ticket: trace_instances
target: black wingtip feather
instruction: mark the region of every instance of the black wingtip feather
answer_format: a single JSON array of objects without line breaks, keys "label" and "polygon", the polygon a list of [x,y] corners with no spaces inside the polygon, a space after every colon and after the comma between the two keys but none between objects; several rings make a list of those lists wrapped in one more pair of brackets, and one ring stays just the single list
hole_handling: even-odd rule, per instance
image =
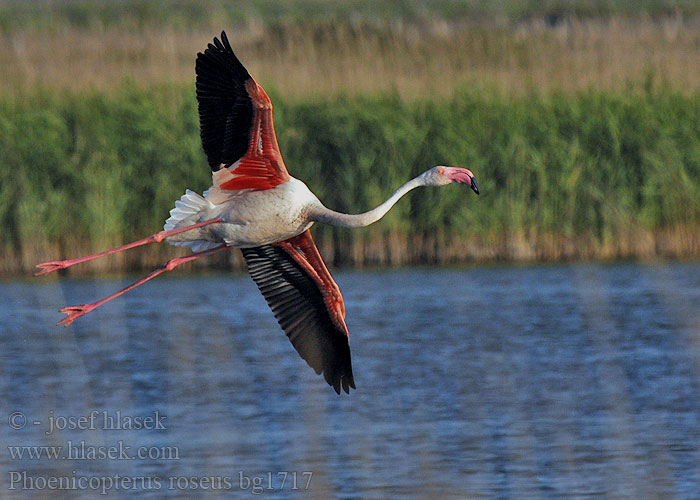
[{"label": "black wingtip feather", "polygon": [[340,395],[340,380],[338,379],[333,380],[329,380],[330,377],[326,377],[326,381],[332,386],[336,393],[336,394]]},{"label": "black wingtip feather", "polygon": [[226,50],[228,50],[232,52],[232,49],[230,43],[226,34],[225,31],[222,30],[221,35],[221,40]]}]

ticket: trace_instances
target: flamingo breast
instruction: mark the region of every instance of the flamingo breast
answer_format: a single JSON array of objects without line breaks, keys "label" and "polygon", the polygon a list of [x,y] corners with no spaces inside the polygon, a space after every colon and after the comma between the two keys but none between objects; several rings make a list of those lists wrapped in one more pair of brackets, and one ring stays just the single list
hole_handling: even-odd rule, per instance
[{"label": "flamingo breast", "polygon": [[212,226],[212,231],[228,244],[237,247],[252,247],[281,241],[301,233],[312,225],[308,216],[310,207],[319,202],[304,183],[293,178],[269,190],[248,191],[235,196],[215,209],[211,216],[222,218],[227,223]]}]

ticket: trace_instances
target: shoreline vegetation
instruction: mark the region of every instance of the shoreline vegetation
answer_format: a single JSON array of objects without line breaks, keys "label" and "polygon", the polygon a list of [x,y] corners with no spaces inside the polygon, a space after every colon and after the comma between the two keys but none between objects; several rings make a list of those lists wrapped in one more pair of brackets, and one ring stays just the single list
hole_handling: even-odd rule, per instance
[{"label": "shoreline vegetation", "polygon": [[[406,180],[437,164],[465,165],[475,171],[483,194],[479,197],[457,186],[413,191],[379,223],[359,231],[315,225],[315,238],[330,264],[345,266],[510,261],[676,257],[696,257],[700,251],[700,91],[689,95],[667,89],[620,92],[594,91],[551,95],[531,94],[510,96],[488,89],[462,89],[451,97],[408,101],[395,94],[317,97],[288,101],[271,92],[281,150],[291,174],[305,181],[329,208],[358,214],[379,204]],[[0,221],[4,234],[0,269],[4,273],[29,273],[37,262],[73,257],[109,248],[159,231],[171,208],[187,187],[201,193],[212,181],[201,149],[195,99],[189,85],[143,89],[127,84],[111,93],[38,93],[32,96],[0,98]],[[75,267],[76,274],[98,270],[130,270],[152,267],[184,250],[156,244]],[[212,262],[225,266],[230,256]]]},{"label": "shoreline vegetation", "polygon": [[[200,144],[194,87],[194,56],[224,27],[239,56],[272,97],[280,146],[290,173],[305,182],[330,209],[358,213],[376,206],[407,180],[435,164],[462,165],[474,170],[483,193],[479,198],[457,186],[411,192],[379,223],[357,231],[315,225],[314,237],[329,264],[350,266],[675,258],[700,257],[700,2],[648,0],[632,4],[621,0],[525,2],[438,1],[434,2],[325,2],[317,0],[251,0],[245,8],[217,0],[49,0],[40,3],[0,0],[0,225],[5,236],[0,244],[0,276],[28,275],[39,262],[80,256],[116,246],[158,231],[186,187],[201,193],[212,181]],[[185,251],[165,244],[152,245],[70,268],[70,275],[150,269]],[[197,262],[194,267],[243,268],[238,251]]]}]

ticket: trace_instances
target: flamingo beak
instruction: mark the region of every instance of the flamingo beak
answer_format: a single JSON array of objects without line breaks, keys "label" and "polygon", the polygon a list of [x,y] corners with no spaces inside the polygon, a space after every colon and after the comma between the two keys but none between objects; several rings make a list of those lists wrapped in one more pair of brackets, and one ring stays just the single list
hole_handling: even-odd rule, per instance
[{"label": "flamingo beak", "polygon": [[472,175],[471,179],[470,186],[473,191],[478,195],[480,194],[479,188],[476,179]]}]

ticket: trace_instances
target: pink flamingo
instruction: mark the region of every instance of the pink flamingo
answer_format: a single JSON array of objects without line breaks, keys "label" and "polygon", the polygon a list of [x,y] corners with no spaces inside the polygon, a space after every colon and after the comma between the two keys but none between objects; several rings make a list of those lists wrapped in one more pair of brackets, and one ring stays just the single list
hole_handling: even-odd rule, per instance
[{"label": "pink flamingo", "polygon": [[339,213],[325,207],[303,182],[290,176],[280,153],[273,125],[272,105],[265,91],[251,76],[235,55],[224,32],[196,59],[196,89],[203,147],[213,174],[213,185],[201,196],[189,190],[177,201],[162,231],[143,239],[111,250],[80,258],[39,264],[36,276],[149,243],[162,241],[191,248],[195,252],[188,256],[172,259],[144,278],[116,293],[96,302],[61,309],[67,316],[57,323],[65,326],[116,297],[181,264],[232,248],[241,248],[250,274],[262,293],[280,325],[301,357],[339,393],[341,387],[347,394],[354,385],[343,298],[315,245],[309,229],[315,221],[349,228],[366,226],[380,219],[406,193],[419,186],[443,186],[454,182],[469,185],[478,195],[479,191],[473,172],[465,168],[437,166],[407,182],[383,203],[374,209],[358,215]]}]

